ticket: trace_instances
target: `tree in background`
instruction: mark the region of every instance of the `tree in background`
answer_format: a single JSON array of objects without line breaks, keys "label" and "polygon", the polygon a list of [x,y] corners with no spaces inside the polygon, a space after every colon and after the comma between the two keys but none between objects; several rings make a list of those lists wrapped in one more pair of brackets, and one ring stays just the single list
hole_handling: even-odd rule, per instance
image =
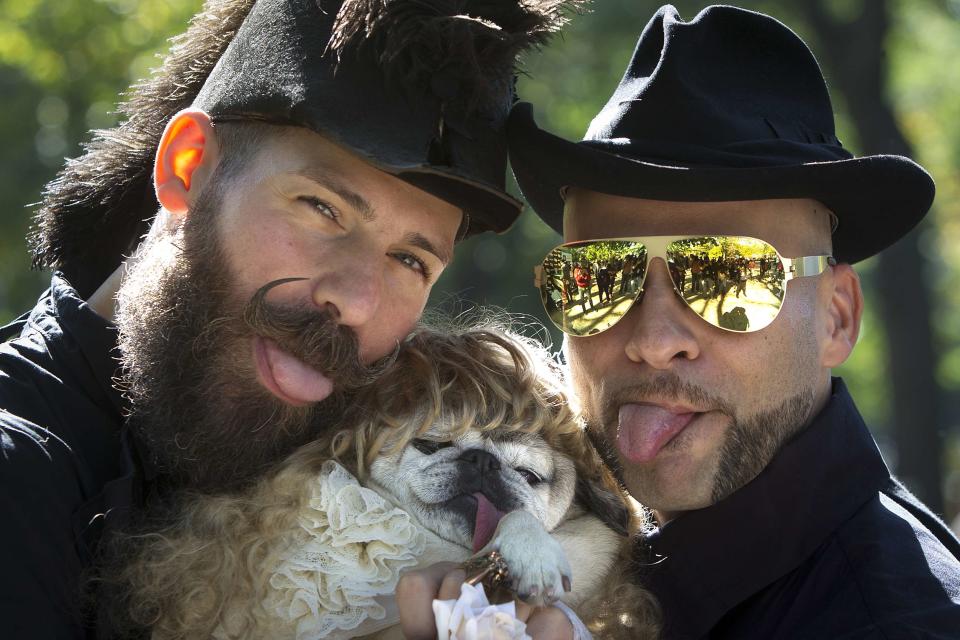
[{"label": "tree in background", "polygon": [[0,0],[0,135],[4,141],[0,155],[0,303],[0,322],[7,320],[30,308],[49,281],[49,275],[32,272],[25,239],[32,211],[24,206],[39,201],[43,185],[56,174],[66,157],[77,157],[80,143],[89,140],[89,129],[113,126],[118,95],[134,81],[147,76],[151,67],[160,65],[156,53],[166,50],[165,40],[184,29],[189,18],[200,7],[200,0],[143,1],[129,0]]},{"label": "tree in background", "polygon": [[[948,518],[960,511],[960,446],[956,434],[960,414],[960,249],[960,104],[960,0],[743,0],[738,4],[777,16],[800,33],[811,45],[824,68],[838,114],[840,138],[857,154],[898,153],[916,158],[933,173],[939,187],[936,208],[922,228],[881,257],[857,266],[864,278],[868,307],[863,335],[852,360],[841,369],[894,467],[930,506],[944,505]],[[0,132],[4,139],[0,161],[0,322],[29,309],[49,276],[30,272],[25,238],[31,213],[25,205],[39,200],[41,189],[68,157],[76,156],[90,128],[111,126],[118,94],[160,61],[154,55],[165,50],[165,38],[182,31],[202,0],[0,0]],[[617,83],[641,28],[661,3],[647,0],[596,0],[593,13],[576,19],[563,39],[527,61],[528,75],[520,80],[520,95],[535,104],[540,124],[566,138],[578,139]],[[532,267],[559,238],[528,210],[509,233],[499,237],[483,236],[469,240],[434,292],[433,306],[458,308],[458,299],[501,306],[539,318],[543,317],[532,281]],[[685,19],[692,18],[707,2],[675,1]]]},{"label": "tree in background", "polygon": [[[933,217],[928,217],[906,237],[879,255],[873,282],[886,332],[889,368],[893,393],[891,425],[898,452],[898,472],[925,503],[933,505],[943,505],[941,448],[939,433],[945,426],[941,408],[942,395],[935,378],[937,362],[931,315],[931,288],[926,276],[936,258],[923,250],[920,237],[931,232]],[[866,154],[888,153],[915,157],[915,152],[902,131],[889,97],[888,64],[885,47],[890,29],[891,7],[889,0],[875,0],[860,3],[847,13],[832,11],[823,2],[803,2],[796,5],[814,31],[825,57],[826,64],[841,86],[860,151]]]}]

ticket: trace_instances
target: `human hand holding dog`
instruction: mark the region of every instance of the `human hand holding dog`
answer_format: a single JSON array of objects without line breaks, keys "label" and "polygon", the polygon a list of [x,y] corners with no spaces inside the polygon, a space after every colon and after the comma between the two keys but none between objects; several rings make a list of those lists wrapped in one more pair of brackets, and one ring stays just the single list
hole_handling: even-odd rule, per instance
[{"label": "human hand holding dog", "polygon": [[[422,569],[406,572],[401,576],[396,591],[396,599],[399,611],[401,630],[405,637],[412,640],[433,640],[437,634],[432,602],[436,599],[453,600],[459,598],[461,587],[467,577],[464,571],[457,563],[441,562]],[[518,600],[516,604],[517,617],[527,625],[526,631],[534,640],[542,639],[574,640],[574,627],[563,611],[554,607],[535,607]]]}]

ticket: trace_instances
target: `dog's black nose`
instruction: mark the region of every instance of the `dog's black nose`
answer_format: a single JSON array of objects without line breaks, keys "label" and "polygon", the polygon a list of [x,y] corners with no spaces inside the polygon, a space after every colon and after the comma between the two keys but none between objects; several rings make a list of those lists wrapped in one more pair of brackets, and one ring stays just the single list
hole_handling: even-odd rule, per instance
[{"label": "dog's black nose", "polygon": [[499,460],[492,454],[485,450],[481,449],[468,449],[460,455],[459,460],[467,462],[473,465],[482,473],[493,471],[499,471],[501,467]]}]

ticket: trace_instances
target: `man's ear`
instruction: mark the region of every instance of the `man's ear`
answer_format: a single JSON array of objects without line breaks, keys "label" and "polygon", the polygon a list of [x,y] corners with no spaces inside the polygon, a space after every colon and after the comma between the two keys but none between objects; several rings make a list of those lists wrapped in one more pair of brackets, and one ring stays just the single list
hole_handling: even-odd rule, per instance
[{"label": "man's ear", "polygon": [[849,264],[839,264],[832,267],[831,287],[830,298],[827,304],[825,329],[821,346],[821,363],[824,368],[833,368],[840,365],[848,358],[858,338],[863,310],[863,298],[859,277]]},{"label": "man's ear", "polygon": [[191,108],[179,112],[168,122],[157,150],[154,174],[154,183],[157,198],[162,207],[175,217],[186,215],[211,176],[219,160],[219,149],[209,115],[200,110]]}]

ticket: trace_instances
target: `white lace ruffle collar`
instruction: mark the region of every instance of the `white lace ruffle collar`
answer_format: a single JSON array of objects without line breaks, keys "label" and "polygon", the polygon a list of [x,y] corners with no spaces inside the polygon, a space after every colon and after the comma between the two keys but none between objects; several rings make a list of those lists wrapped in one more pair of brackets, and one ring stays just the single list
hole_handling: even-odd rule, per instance
[{"label": "white lace ruffle collar", "polygon": [[401,570],[416,565],[425,547],[425,534],[408,513],[396,507],[374,491],[362,486],[356,478],[336,462],[328,460],[312,485],[309,499],[299,512],[291,548],[270,571],[270,591],[263,604],[265,611],[277,621],[271,637],[307,640],[350,638],[374,632],[396,623],[396,612],[392,600]]}]

